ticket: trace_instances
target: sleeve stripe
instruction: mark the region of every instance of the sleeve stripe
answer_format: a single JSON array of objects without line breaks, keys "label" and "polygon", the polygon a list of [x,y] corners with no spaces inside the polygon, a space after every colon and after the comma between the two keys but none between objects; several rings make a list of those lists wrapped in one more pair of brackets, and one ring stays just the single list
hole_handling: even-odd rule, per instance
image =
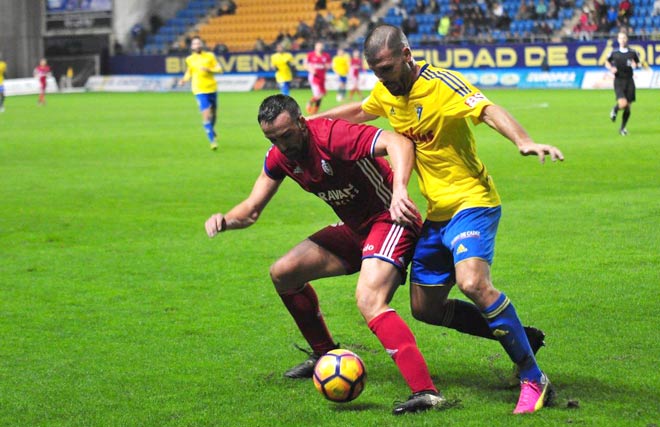
[{"label": "sleeve stripe", "polygon": [[382,132],[382,129],[378,129],[378,130],[374,136],[372,142],[370,150],[370,155],[373,159],[375,156],[375,149],[376,143],[378,139]]}]

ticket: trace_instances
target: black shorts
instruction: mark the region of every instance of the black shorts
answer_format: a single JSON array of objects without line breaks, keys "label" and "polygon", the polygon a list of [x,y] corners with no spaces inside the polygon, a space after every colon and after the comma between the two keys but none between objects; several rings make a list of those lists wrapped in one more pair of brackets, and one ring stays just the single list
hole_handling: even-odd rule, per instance
[{"label": "black shorts", "polygon": [[636,98],[635,88],[635,84],[633,78],[614,78],[614,88],[617,99],[625,98],[629,102],[634,102]]}]

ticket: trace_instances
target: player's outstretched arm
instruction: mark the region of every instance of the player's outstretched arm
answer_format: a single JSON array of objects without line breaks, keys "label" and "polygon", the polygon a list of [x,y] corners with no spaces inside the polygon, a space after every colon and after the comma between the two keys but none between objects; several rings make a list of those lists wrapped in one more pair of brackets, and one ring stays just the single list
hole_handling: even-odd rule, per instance
[{"label": "player's outstretched arm", "polygon": [[361,101],[347,104],[338,106],[326,111],[325,111],[306,118],[309,119],[322,118],[339,119],[343,119],[353,123],[362,123],[376,119],[378,116],[364,112],[361,107]]},{"label": "player's outstretched arm", "polygon": [[219,233],[228,230],[245,228],[250,226],[256,222],[264,208],[277,191],[281,182],[270,178],[263,170],[254,185],[251,193],[248,197],[225,214],[219,213],[214,214],[206,221],[205,226],[208,237],[214,237]]},{"label": "player's outstretched arm", "polygon": [[393,190],[390,208],[390,212],[392,220],[405,225],[411,225],[415,221],[419,214],[418,210],[414,203],[410,198],[407,191],[408,183],[411,175],[415,160],[415,148],[413,142],[401,135],[390,131],[383,131],[379,136],[374,148],[374,156],[383,156],[388,155],[394,172],[393,183]]},{"label": "player's outstretched arm", "polygon": [[563,161],[564,157],[559,149],[551,145],[535,143],[525,130],[515,119],[511,114],[502,107],[497,105],[487,105],[482,111],[480,119],[516,145],[521,155],[527,156],[532,155],[538,156],[541,163],[544,163],[546,155],[549,155],[553,162],[557,160]]}]

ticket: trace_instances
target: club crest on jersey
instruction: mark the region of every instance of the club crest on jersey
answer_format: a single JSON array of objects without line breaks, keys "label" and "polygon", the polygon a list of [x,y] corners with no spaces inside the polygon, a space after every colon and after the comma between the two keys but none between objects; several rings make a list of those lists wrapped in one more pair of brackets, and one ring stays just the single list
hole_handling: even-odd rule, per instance
[{"label": "club crest on jersey", "polygon": [[324,160],[322,158],[321,163],[322,170],[328,175],[332,177],[334,173],[332,168],[330,164]]},{"label": "club crest on jersey", "polygon": [[395,111],[393,107],[391,107],[389,114],[390,116],[394,116],[396,115]]},{"label": "club crest on jersey", "polygon": [[419,104],[415,106],[418,121],[422,120],[421,119],[422,111],[423,111],[423,107]]}]

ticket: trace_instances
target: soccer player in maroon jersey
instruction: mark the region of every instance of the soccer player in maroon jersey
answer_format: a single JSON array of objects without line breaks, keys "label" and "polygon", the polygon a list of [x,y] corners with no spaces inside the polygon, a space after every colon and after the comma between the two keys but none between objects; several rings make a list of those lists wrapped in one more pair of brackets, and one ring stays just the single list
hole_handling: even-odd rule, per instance
[{"label": "soccer player in maroon jersey", "polygon": [[[393,411],[394,415],[447,406],[445,398],[439,393],[430,376],[427,365],[407,324],[388,304],[399,285],[405,283],[405,271],[412,255],[421,224],[419,212],[408,196],[407,187],[414,161],[414,150],[410,141],[403,136],[371,126],[339,120],[305,120],[294,98],[280,94],[266,98],[260,106],[258,118],[263,133],[273,144],[267,153],[263,169],[248,197],[225,214],[213,214],[205,223],[206,233],[212,238],[222,231],[245,228],[254,224],[285,178],[290,177],[306,191],[315,194],[334,210],[341,222],[325,227],[301,242],[271,266],[270,276],[280,297],[312,350],[309,359],[287,371],[284,375],[291,378],[311,378],[316,362],[321,355],[337,346],[326,326],[311,280],[360,272],[356,290],[357,306],[369,327],[395,362],[412,393],[407,401],[396,405]],[[384,158],[389,155],[392,167]]]},{"label": "soccer player in maroon jersey", "polygon": [[325,85],[327,72],[331,66],[332,58],[328,53],[323,51],[325,45],[321,42],[316,42],[313,51],[308,54],[305,61],[305,67],[308,72],[308,79],[312,92],[312,97],[308,103],[306,110],[308,114],[315,114],[319,109],[322,99],[327,93]]},{"label": "soccer player in maroon jersey", "polygon": [[351,86],[349,94],[349,101],[353,101],[353,96],[357,93],[359,99],[363,98],[359,88],[359,75],[363,69],[362,62],[362,57],[360,51],[357,49],[353,49],[350,64],[349,79]]},{"label": "soccer player in maroon jersey", "polygon": [[41,105],[45,105],[45,95],[47,83],[47,78],[50,74],[51,70],[47,63],[47,59],[42,58],[39,65],[34,69],[34,77],[39,80],[40,88],[40,92],[38,102]]}]

